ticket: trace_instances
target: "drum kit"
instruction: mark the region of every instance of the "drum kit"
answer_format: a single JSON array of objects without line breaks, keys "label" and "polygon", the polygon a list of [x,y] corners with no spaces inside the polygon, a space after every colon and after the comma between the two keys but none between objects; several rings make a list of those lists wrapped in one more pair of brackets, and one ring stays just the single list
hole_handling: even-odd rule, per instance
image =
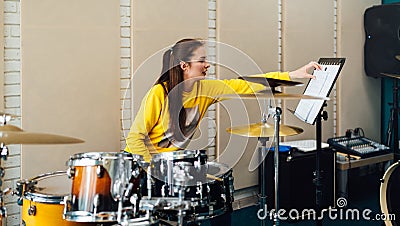
[{"label": "drum kit", "polygon": [[[181,225],[192,224],[221,215],[232,210],[233,194],[233,181],[232,170],[226,165],[215,162],[207,162],[208,158],[204,150],[184,150],[175,152],[163,153],[154,156],[150,163],[145,162],[142,156],[123,152],[96,152],[80,153],[72,155],[67,162],[67,170],[42,174],[30,179],[17,180],[15,192],[10,188],[4,190],[0,189],[0,226],[6,226],[7,215],[4,203],[4,196],[10,193],[18,196],[18,204],[22,206],[21,214],[22,220],[21,225],[77,225],[120,225],[124,226],[163,225]],[[65,144],[82,143],[82,140],[70,137],[51,134],[27,132],[15,126],[5,124],[9,119],[16,116],[3,114],[4,121],[0,128],[1,158],[6,159],[8,155],[7,144]],[[2,178],[5,172],[4,168],[0,167]]]},{"label": "drum kit", "polygon": [[[193,224],[231,212],[234,192],[232,170],[224,164],[215,162],[208,162],[207,155],[204,150],[182,150],[173,152],[167,152],[154,155],[149,163],[144,161],[142,156],[123,152],[99,152],[79,153],[71,156],[67,162],[68,169],[64,171],[59,171],[43,174],[30,179],[19,180],[13,193],[19,196],[18,204],[22,205],[22,225],[119,225],[126,226],[149,225],[182,225]],[[8,154],[7,144],[67,144],[80,143],[84,141],[75,138],[51,134],[27,132],[15,126],[6,124],[13,115],[3,114],[3,123],[0,128],[1,157],[6,161]],[[228,133],[249,137],[257,137],[262,143],[261,152],[267,152],[266,142],[268,138],[274,136],[275,150],[279,149],[279,137],[296,135],[304,131],[300,128],[292,126],[280,125],[281,108],[273,108],[275,123],[270,125],[264,116],[261,123],[227,128]],[[273,96],[266,91],[249,95],[223,96],[223,98],[256,99],[268,99],[272,98],[287,99],[327,99],[303,95],[278,93],[273,85]],[[4,195],[10,193],[11,189],[0,190],[0,225],[5,225],[6,211],[4,204]],[[266,204],[266,197],[264,176],[262,175],[260,201],[261,208]],[[275,196],[278,197],[278,155],[275,151]],[[277,86],[286,86],[300,85],[296,82],[279,80],[269,80]],[[4,176],[4,170],[0,163],[0,176]],[[267,169],[262,160],[262,173]],[[275,208],[278,210],[278,200],[275,198]],[[265,78],[255,80],[263,83]]]},{"label": "drum kit", "polygon": [[[198,222],[218,216],[232,210],[233,192],[233,182],[232,171],[225,165],[214,162],[207,162],[207,156],[203,150],[185,150],[155,155],[150,163],[143,162],[143,156],[122,152],[97,152],[79,153],[71,156],[67,163],[68,167],[67,171],[59,171],[40,175],[28,180],[18,180],[17,185],[17,190],[22,208],[22,225],[98,225],[128,226],[161,225],[185,225],[189,223],[194,225]],[[59,182],[67,185],[60,188],[56,188]]]}]

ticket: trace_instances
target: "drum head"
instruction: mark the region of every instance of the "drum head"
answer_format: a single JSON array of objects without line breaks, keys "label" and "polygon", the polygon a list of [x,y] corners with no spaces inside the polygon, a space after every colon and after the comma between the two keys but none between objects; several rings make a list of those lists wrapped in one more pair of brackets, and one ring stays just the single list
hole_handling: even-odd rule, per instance
[{"label": "drum head", "polygon": [[[216,162],[208,162],[207,165],[208,165],[207,172],[208,175],[213,175],[211,176],[222,178],[222,176],[228,172],[230,170],[228,166],[224,164]],[[210,179],[209,180],[210,182]]]},{"label": "drum head", "polygon": [[129,161],[136,161],[140,163],[143,162],[143,156],[135,154],[133,154],[125,152],[88,152],[84,153],[78,153],[71,156],[70,157],[69,161],[67,162],[68,166],[84,166],[103,165],[105,160],[110,160],[123,159]]},{"label": "drum head", "polygon": [[38,176],[29,182],[38,181],[31,191],[25,192],[24,198],[35,202],[48,203],[52,203],[59,204],[63,202],[64,196],[68,195],[71,190],[71,186],[72,182],[67,176],[66,172],[61,173],[52,173],[46,174],[42,176]]}]

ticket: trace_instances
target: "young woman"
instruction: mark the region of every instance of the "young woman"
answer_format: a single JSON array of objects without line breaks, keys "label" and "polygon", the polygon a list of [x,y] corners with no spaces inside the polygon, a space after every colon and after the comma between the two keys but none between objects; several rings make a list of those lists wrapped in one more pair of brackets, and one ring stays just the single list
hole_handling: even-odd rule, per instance
[{"label": "young woman", "polygon": [[[223,94],[248,94],[263,90],[265,86],[261,84],[248,82],[241,79],[219,80],[206,80],[204,79],[210,66],[206,58],[206,50],[203,41],[196,39],[184,39],[179,41],[172,47],[163,54],[163,63],[161,75],[155,84],[149,91],[144,98],[126,140],[126,146],[125,151],[143,156],[145,161],[149,162],[153,155],[163,152],[168,152],[185,149],[199,123],[204,116],[209,106],[223,99],[217,97]],[[321,69],[321,66],[315,62],[311,62],[297,70],[290,72],[275,72],[263,74],[267,78],[272,78],[284,80],[288,80],[296,78],[313,78],[313,76],[307,72],[310,69]]]}]

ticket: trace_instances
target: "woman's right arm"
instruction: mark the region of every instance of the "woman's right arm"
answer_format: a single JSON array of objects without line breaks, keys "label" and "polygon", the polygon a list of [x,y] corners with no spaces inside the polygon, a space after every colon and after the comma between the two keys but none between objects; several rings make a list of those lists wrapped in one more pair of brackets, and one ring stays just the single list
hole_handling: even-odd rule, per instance
[{"label": "woman's right arm", "polygon": [[[152,129],[159,119],[161,114],[164,102],[164,91],[160,84],[152,87],[143,99],[141,105],[133,123],[130,129],[130,131],[126,139],[126,146],[125,151],[135,154],[142,155],[145,161],[150,162],[151,156],[148,145],[150,145],[149,135]],[[146,146],[146,139],[148,144]]]}]

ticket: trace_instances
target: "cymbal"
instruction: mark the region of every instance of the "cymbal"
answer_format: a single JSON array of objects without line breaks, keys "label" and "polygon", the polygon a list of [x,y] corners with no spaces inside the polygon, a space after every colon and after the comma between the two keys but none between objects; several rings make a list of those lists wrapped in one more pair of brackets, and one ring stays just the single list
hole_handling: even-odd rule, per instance
[{"label": "cymbal", "polygon": [[273,93],[272,92],[271,90],[265,90],[263,91],[251,94],[224,94],[219,96],[219,97],[229,99],[275,99],[294,100],[305,99],[324,100],[329,100],[329,98],[325,97],[320,97],[308,95],[298,94],[293,94],[277,92]]},{"label": "cymbal", "polygon": [[79,139],[65,136],[49,134],[45,133],[38,133],[26,132],[18,127],[11,125],[4,125],[0,127],[0,142],[6,145],[11,144],[64,144],[79,143],[83,143],[84,141]]},{"label": "cymbal", "polygon": [[303,83],[295,81],[287,80],[282,80],[278,79],[261,77],[255,76],[242,76],[240,78],[250,82],[259,83],[269,87],[274,88],[280,86],[302,86],[303,84]]},{"label": "cymbal", "polygon": [[[251,125],[238,126],[232,127],[227,129],[227,132],[233,134],[248,137],[271,137],[275,135],[274,125],[273,124],[265,123],[259,122],[261,123],[249,124]],[[292,126],[280,125],[279,128],[279,136],[290,136],[299,134],[303,132],[303,129],[296,127]]]},{"label": "cymbal", "polygon": [[400,61],[400,55],[396,55],[395,58]]}]

